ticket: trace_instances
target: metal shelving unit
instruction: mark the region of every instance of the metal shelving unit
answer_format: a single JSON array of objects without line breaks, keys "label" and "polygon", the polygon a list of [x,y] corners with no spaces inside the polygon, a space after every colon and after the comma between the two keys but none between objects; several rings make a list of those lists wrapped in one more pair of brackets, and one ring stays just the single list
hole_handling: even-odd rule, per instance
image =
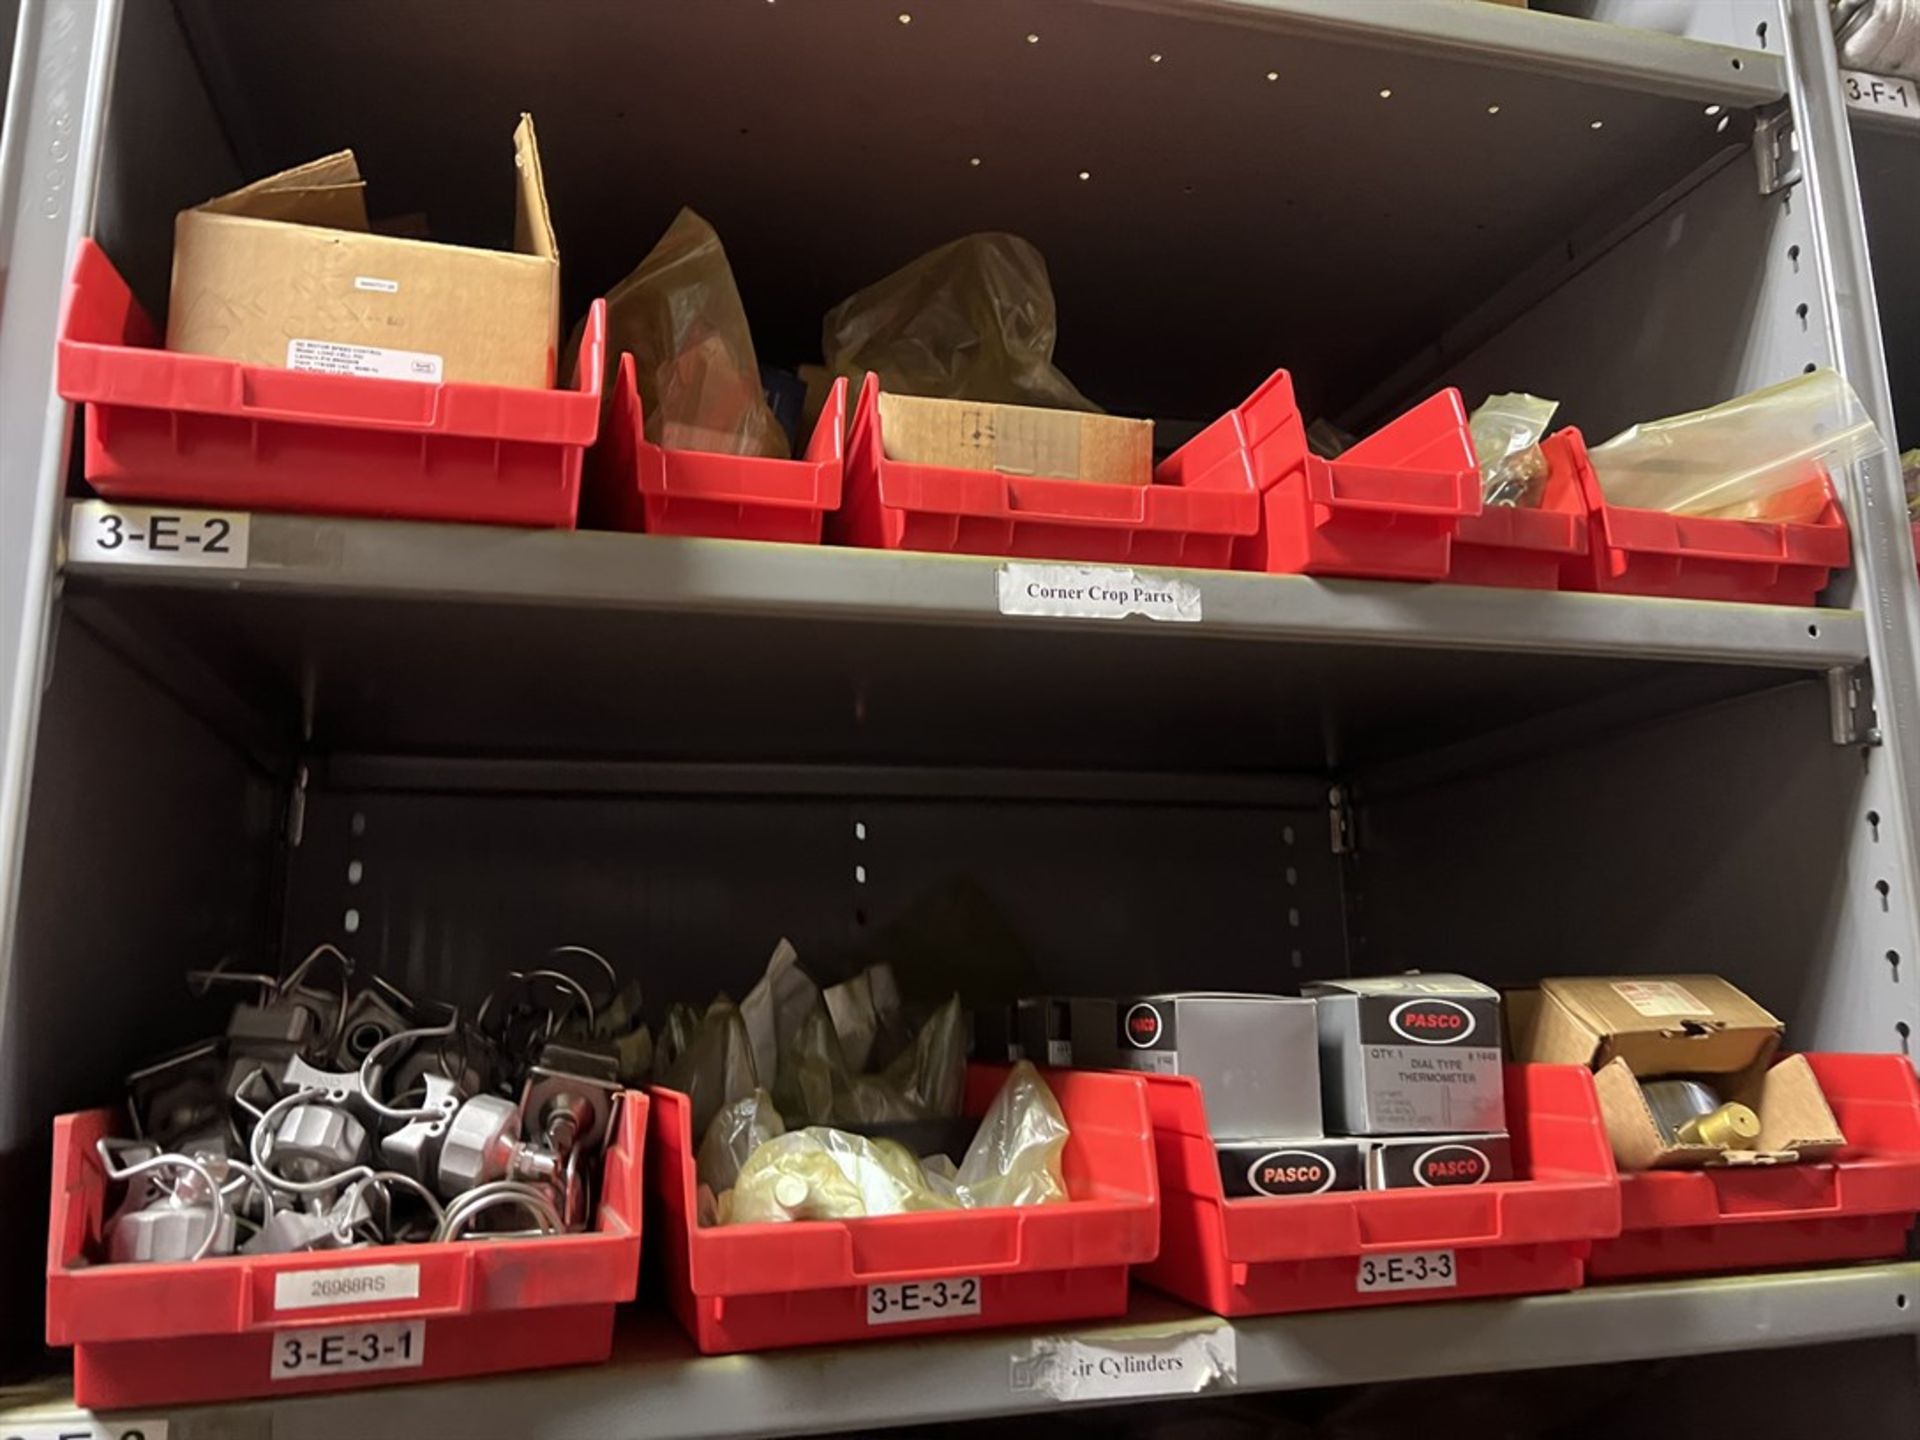
[{"label": "metal shelving unit", "polygon": [[[1088,1355],[1177,1355],[1187,1370],[1164,1394],[1245,1393],[1672,1357],[1677,1335],[1691,1356],[1912,1334],[1908,1306],[1920,1293],[1920,1264],[1898,1264],[1834,1271],[1615,1286],[1572,1295],[1457,1304],[1439,1312],[1409,1307],[1227,1321],[1145,1294],[1124,1322],[1086,1324],[1065,1335],[1013,1331],[743,1357],[700,1357],[668,1324],[638,1319],[622,1332],[606,1367],[503,1377],[480,1383],[436,1385],[114,1417],[107,1430],[164,1418],[169,1440],[320,1440],[343,1435],[454,1433],[511,1434],[537,1440],[616,1434],[634,1440],[724,1440],[767,1433],[801,1435],[929,1421],[1045,1414],[1058,1409],[1064,1382],[1047,1367],[1072,1344]],[[71,1425],[85,1421],[55,1390],[27,1391],[0,1407],[10,1424]]]},{"label": "metal shelving unit", "polygon": [[[1722,968],[1785,1018],[1806,1047],[1907,1050],[1919,1020],[1920,596],[1889,465],[1847,477],[1857,567],[1813,610],[1190,572],[1203,615],[1190,625],[1002,614],[995,560],[255,514],[241,570],[65,562],[69,419],[50,382],[55,299],[73,241],[93,233],[150,297],[163,290],[173,211],[251,175],[351,142],[397,207],[427,210],[446,238],[487,240],[500,215],[484,184],[513,110],[536,111],[575,301],[621,275],[683,198],[719,224],[766,342],[799,346],[827,303],[930,243],[985,225],[1022,229],[1047,253],[1061,292],[1064,367],[1089,389],[1178,421],[1216,414],[1284,358],[1310,408],[1364,425],[1439,384],[1552,392],[1590,434],[1836,363],[1887,418],[1904,402],[1881,357],[1842,94],[1815,0],[1729,4],[1689,37],[1459,0],[711,0],[698,6],[581,0],[532,27],[508,0],[286,5],[26,0],[0,186],[0,442],[0,1210],[39,1214],[48,1115],[103,1099],[134,1059],[194,1032],[178,974],[213,953],[277,953],[340,937],[411,984],[449,990],[560,924],[649,961],[654,996],[741,982],[783,932],[804,951],[850,944],[958,867],[976,876],[1044,961],[1048,983],[1273,985],[1313,972],[1432,965],[1437,942],[1477,974],[1512,984],[1549,972]],[[511,1429],[528,1435],[731,1436],[1041,1413],[1064,1401],[1032,1380],[1036,1337],[1005,1333],[704,1360],[653,1316],[635,1316],[608,1367],[170,1413],[168,1439]],[[1076,1327],[1067,1340],[1232,1353],[1232,1387],[1263,1391],[1916,1335],[1920,1270],[1910,1263],[1231,1323],[1140,1295],[1126,1324]],[[0,1254],[0,1339],[29,1353],[43,1256],[27,1223]],[[75,1420],[58,1379],[0,1399],[6,1432]]]}]

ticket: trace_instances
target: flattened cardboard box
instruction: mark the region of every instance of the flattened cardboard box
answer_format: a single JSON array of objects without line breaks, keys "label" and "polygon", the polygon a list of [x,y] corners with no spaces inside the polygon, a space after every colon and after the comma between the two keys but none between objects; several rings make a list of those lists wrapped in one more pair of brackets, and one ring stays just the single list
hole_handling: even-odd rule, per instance
[{"label": "flattened cardboard box", "polygon": [[[1657,977],[1587,977],[1544,981],[1538,990],[1509,994],[1510,1030],[1517,1058],[1533,1062],[1587,1065],[1595,1071],[1595,1087],[1617,1164],[1623,1171],[1790,1162],[1828,1156],[1846,1143],[1810,1065],[1799,1055],[1773,1060],[1784,1029],[1780,1021],[1726,980],[1707,974]],[[1756,1149],[1749,1152],[1670,1142],[1649,1108],[1638,1081],[1676,1075],[1705,1077],[1723,1099],[1752,1107],[1762,1121]]]},{"label": "flattened cardboard box", "polygon": [[885,457],[905,463],[1143,487],[1151,482],[1153,422],[1072,411],[882,393],[878,401]]},{"label": "flattened cardboard box", "polygon": [[548,389],[553,384],[559,332],[559,266],[531,116],[522,115],[514,136],[516,183],[515,254],[369,233],[362,181],[352,151],[344,151],[262,180],[178,215],[166,344],[171,350],[219,356],[249,364],[427,382],[467,382]]}]

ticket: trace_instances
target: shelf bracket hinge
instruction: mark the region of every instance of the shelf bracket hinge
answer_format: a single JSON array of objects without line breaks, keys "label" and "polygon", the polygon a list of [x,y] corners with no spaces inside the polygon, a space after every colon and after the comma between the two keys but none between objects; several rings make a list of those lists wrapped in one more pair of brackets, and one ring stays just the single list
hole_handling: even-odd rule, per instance
[{"label": "shelf bracket hinge", "polygon": [[297,848],[302,844],[309,771],[304,763],[297,767],[295,780],[288,797],[286,816],[286,841],[289,848]]},{"label": "shelf bracket hinge", "polygon": [[1352,808],[1346,790],[1341,785],[1329,788],[1328,796],[1331,852],[1335,855],[1354,855],[1357,851],[1357,839]]},{"label": "shelf bracket hinge", "polygon": [[1830,707],[1831,740],[1834,745],[1844,747],[1875,747],[1883,743],[1874,707],[1871,674],[1865,665],[1852,667],[1834,667],[1826,670]]},{"label": "shelf bracket hinge", "polygon": [[1782,101],[1755,111],[1752,146],[1757,172],[1759,193],[1764,197],[1779,194],[1799,183],[1803,174],[1792,113],[1786,102]]}]

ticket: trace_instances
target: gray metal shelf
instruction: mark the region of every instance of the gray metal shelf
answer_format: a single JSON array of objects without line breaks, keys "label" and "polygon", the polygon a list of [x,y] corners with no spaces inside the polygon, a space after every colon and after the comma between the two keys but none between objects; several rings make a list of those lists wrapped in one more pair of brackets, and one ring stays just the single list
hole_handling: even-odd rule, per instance
[{"label": "gray metal shelf", "polygon": [[[606,1366],[459,1382],[113,1416],[122,1425],[165,1415],[168,1440],[320,1440],[341,1436],[514,1435],[527,1440],[693,1440],[854,1430],[916,1423],[1057,1412],[1067,1402],[1021,1376],[1055,1336],[1119,1353],[1183,1354],[1189,1365],[1159,1393],[1178,1395],[1191,1376],[1219,1370],[1200,1393],[1266,1391],[1767,1349],[1920,1331],[1920,1264],[1905,1263],[1823,1271],[1601,1287],[1558,1296],[1406,1306],[1227,1321],[1142,1293],[1124,1323],[1093,1323],[1046,1332],[992,1332],[734,1357],[700,1357],[669,1323],[654,1316],[632,1316]],[[85,1420],[55,1384],[0,1398],[0,1427]]]}]

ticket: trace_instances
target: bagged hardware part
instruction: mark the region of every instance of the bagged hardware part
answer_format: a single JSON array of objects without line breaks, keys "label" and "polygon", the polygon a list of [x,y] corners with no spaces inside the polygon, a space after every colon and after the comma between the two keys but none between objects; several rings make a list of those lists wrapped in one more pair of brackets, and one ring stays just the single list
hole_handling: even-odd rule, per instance
[{"label": "bagged hardware part", "polygon": [[751,1095],[725,1106],[709,1125],[700,1144],[697,1157],[697,1177],[715,1196],[734,1187],[743,1164],[763,1145],[787,1132],[784,1122],[765,1089],[756,1089]]},{"label": "bagged hardware part", "polygon": [[1560,403],[1521,393],[1491,394],[1469,417],[1469,428],[1480,469],[1485,507],[1535,507],[1541,503],[1550,467],[1540,444]]},{"label": "bagged hardware part", "polygon": [[868,371],[878,374],[883,390],[895,394],[1083,411],[1097,410],[1052,363],[1056,332],[1055,303],[1044,260],[1034,245],[1012,234],[985,233],[966,236],[929,252],[843,301],[824,317],[822,343],[827,368],[858,386]]},{"label": "bagged hardware part", "polygon": [[653,249],[606,297],[608,330],[602,392],[612,395],[621,353],[634,355],[647,441],[669,449],[788,459],[792,446],[767,401],[745,311],[721,241],[711,225],[690,209],[682,209]]},{"label": "bagged hardware part", "polygon": [[1842,67],[1920,80],[1920,0],[1835,0],[1832,7],[1836,43]]},{"label": "bagged hardware part", "polygon": [[[693,1105],[695,1133],[702,1135],[722,1108],[752,1094],[759,1084],[747,1028],[736,1005],[723,994],[714,1000],[684,1043],[685,1047],[661,1066],[661,1083],[688,1095]],[[669,1028],[675,1020],[669,1015]]]},{"label": "bagged hardware part", "polygon": [[1836,371],[1820,369],[1699,411],[1634,426],[1590,451],[1592,469],[1609,504],[1687,515],[1793,523],[1815,521],[1826,508],[1837,476],[1848,466],[1883,452],[1886,445],[1855,392]]},{"label": "bagged hardware part", "polygon": [[1488,987],[1463,976],[1434,974],[1379,977],[1322,982],[1304,987],[1318,1005],[1319,1054],[1328,1122],[1337,1130],[1354,1135],[1479,1133],[1499,1130],[1505,1125],[1499,995]]}]

